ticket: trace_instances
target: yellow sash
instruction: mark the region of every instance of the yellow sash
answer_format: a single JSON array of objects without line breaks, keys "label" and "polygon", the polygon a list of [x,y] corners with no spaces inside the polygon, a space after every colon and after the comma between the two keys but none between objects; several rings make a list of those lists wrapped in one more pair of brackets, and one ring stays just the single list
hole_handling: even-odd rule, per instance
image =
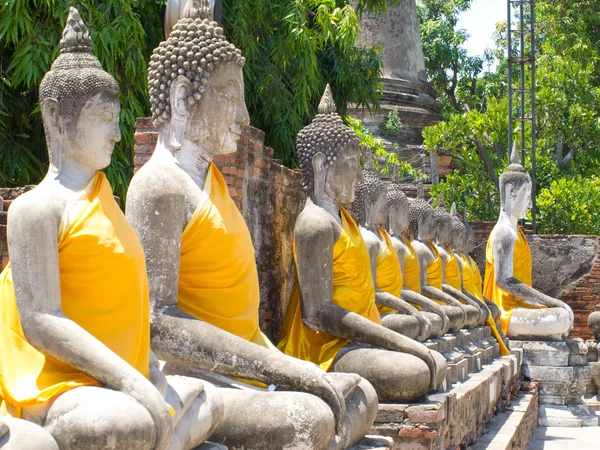
[{"label": "yellow sash", "polygon": [[181,310],[201,320],[242,338],[267,348],[276,349],[259,328],[259,308],[260,298],[259,283],[254,250],[249,231],[241,214],[229,194],[227,185],[221,174],[215,165],[211,164],[208,170],[204,188],[204,192],[208,195],[208,200],[197,209],[182,234],[178,291],[178,305]]},{"label": "yellow sash", "polygon": [[403,283],[403,287],[420,294],[421,292],[420,265],[416,254],[410,241],[405,237],[401,237],[409,252],[405,259],[404,264]]},{"label": "yellow sash", "polygon": [[[497,286],[495,278],[494,266],[493,245],[492,238],[494,234],[492,232],[486,248],[486,265],[484,295],[495,303],[501,311],[500,321],[504,332],[506,334],[512,313],[515,308],[525,303],[524,299],[516,297],[504,291]],[[514,246],[513,269],[513,277],[529,286],[532,286],[532,261],[530,248],[528,242],[522,229],[518,227],[518,238]]]},{"label": "yellow sash", "polygon": [[[60,277],[61,311],[66,316],[78,324],[144,375],[149,376],[149,304],[144,253],[135,232],[114,200],[111,188],[104,174],[98,173],[75,205],[80,209],[68,223],[62,222],[58,240],[58,250]],[[5,404],[0,409],[16,417],[20,416],[22,407],[44,403],[75,387],[100,384],[96,381],[68,365],[43,354],[27,342],[20,323],[9,263],[0,276],[0,385]]]},{"label": "yellow sash", "polygon": [[445,282],[452,287],[460,291],[462,290],[461,281],[461,274],[460,270],[459,263],[455,254],[451,248],[447,246],[444,247],[448,253],[449,258],[446,262],[445,271]]},{"label": "yellow sash", "polygon": [[[397,252],[393,245],[389,234],[379,226],[378,231],[381,238],[385,240],[387,246],[381,247],[377,258],[376,275],[377,287],[383,291],[388,293],[396,297],[400,297],[403,285],[403,278],[400,264]],[[378,306],[380,314],[396,314],[398,311],[392,308],[383,306]]]},{"label": "yellow sash", "polygon": [[[332,299],[333,304],[369,319],[376,323],[381,324],[380,316],[375,303],[375,291],[370,266],[369,254],[358,227],[350,215],[344,208],[340,208],[343,231],[334,246],[333,253],[332,282],[333,286]],[[330,367],[341,348],[348,343],[346,339],[314,331],[304,325],[302,318],[300,296],[297,275],[296,277],[282,331],[282,338],[278,346],[280,350],[289,355],[318,364],[322,369],[327,371]]]},{"label": "yellow sash", "polygon": [[[474,270],[471,263],[475,261],[468,255],[461,253],[460,256],[463,262],[463,282],[465,290],[477,298],[485,305],[485,301],[481,293],[475,284]],[[492,334],[500,345],[501,354],[504,356],[510,355],[510,352],[498,332],[496,324],[488,308],[489,315],[488,318],[487,323],[490,327],[492,331]]]},{"label": "yellow sash", "polygon": [[469,255],[468,256],[471,266],[473,274],[473,279],[475,286],[481,294],[483,297],[483,281],[479,267],[473,258]]}]

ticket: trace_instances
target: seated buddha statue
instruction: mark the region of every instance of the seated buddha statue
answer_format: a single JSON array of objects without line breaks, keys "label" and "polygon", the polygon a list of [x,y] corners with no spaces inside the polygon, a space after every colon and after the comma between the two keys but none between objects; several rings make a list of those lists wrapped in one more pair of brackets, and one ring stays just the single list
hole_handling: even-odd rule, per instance
[{"label": "seated buddha statue", "polygon": [[419,262],[420,272],[421,294],[442,305],[450,321],[450,332],[456,332],[472,321],[474,316],[473,311],[454,298],[443,291],[443,263],[436,246],[433,241],[436,232],[434,212],[430,204],[424,198],[422,182],[420,182],[418,188],[418,196],[409,203],[410,222],[409,234],[412,239],[411,244]]},{"label": "seated buddha statue", "polygon": [[168,39],[155,49],[149,67],[149,84],[153,118],[158,131],[158,141],[152,157],[134,176],[128,191],[126,214],[139,236],[146,254],[152,312],[151,345],[158,356],[166,362],[165,371],[189,374],[217,384],[224,403],[224,417],[210,439],[235,448],[253,449],[276,448],[346,448],[361,439],[373,423],[377,407],[376,393],[368,382],[353,374],[328,374],[315,364],[293,358],[277,350],[259,328],[259,282],[254,250],[248,228],[230,195],[223,176],[213,161],[214,156],[235,153],[242,128],[250,122],[244,99],[243,58],[240,50],[226,40],[223,29],[210,19],[210,9],[206,1],[188,1],[183,17],[176,24]]},{"label": "seated buddha statue", "polygon": [[410,223],[408,198],[397,183],[397,169],[393,168],[393,182],[387,186],[387,200],[389,211],[388,219],[389,241],[397,255],[400,269],[401,291],[402,298],[419,310],[431,323],[431,333],[430,337],[434,338],[444,335],[450,327],[449,319],[441,305],[421,295],[420,272],[420,266],[410,240],[406,236]]},{"label": "seated buddha statue", "polygon": [[486,265],[484,289],[483,294],[497,305],[501,313],[500,322],[504,333],[511,339],[550,340],[559,340],[567,337],[573,325],[573,312],[567,304],[542,293],[532,287],[532,261],[530,248],[522,228],[518,226],[518,220],[525,218],[531,206],[531,194],[532,184],[530,176],[519,162],[518,153],[515,147],[512,152],[509,166],[501,176],[499,182],[501,202],[501,208],[498,220],[490,235],[486,250]]},{"label": "seated buddha statue", "polygon": [[443,383],[446,372],[446,363],[441,354],[429,350],[422,344],[383,326],[377,306],[375,284],[370,268],[370,256],[358,226],[351,216],[340,204],[354,201],[356,183],[362,180],[358,138],[337,113],[331,90],[328,85],[318,108],[318,113],[311,123],[297,134],[297,148],[304,185],[308,193],[307,201],[296,222],[293,241],[296,276],[285,319],[279,348],[287,354],[318,364],[327,371],[357,373],[371,382],[377,392],[380,401],[414,401]]},{"label": "seated buddha statue", "polygon": [[354,214],[357,219],[362,237],[369,251],[370,261],[370,268],[373,276],[376,289],[375,301],[381,317],[382,325],[406,336],[421,341],[425,340],[430,336],[431,324],[415,307],[401,298],[402,288],[402,274],[397,253],[394,248],[385,227],[389,213],[386,185],[381,180],[372,166],[372,154],[366,147],[363,151],[363,162],[365,166],[363,173],[363,181],[357,185],[353,207]]},{"label": "seated buddha statue", "polygon": [[442,290],[449,295],[461,302],[466,310],[469,318],[468,325],[473,326],[481,325],[486,322],[488,313],[486,309],[474,298],[462,289],[462,278],[461,265],[451,246],[451,241],[453,234],[453,216],[446,211],[444,203],[444,195],[442,191],[438,199],[438,205],[434,212],[434,217],[436,229],[436,236],[433,242],[442,261]]},{"label": "seated buddha statue", "polygon": [[[1,423],[9,427],[8,448],[23,449],[40,441],[39,448],[82,449],[192,449],[203,443],[223,415],[223,402],[197,379],[178,377],[165,377],[150,349],[150,308],[144,254],[137,236],[114,199],[110,185],[101,170],[110,164],[113,147],[121,138],[119,127],[119,89],[114,78],[106,72],[92,52],[88,31],[76,9],[71,8],[60,45],[61,53],[41,82],[39,96],[51,167],[40,184],[14,201],[8,215],[8,239],[10,262],[0,276],[0,415],[6,416]],[[45,443],[48,437],[35,436],[40,427],[54,438],[55,445]],[[22,419],[38,426],[25,426],[15,419]]]}]

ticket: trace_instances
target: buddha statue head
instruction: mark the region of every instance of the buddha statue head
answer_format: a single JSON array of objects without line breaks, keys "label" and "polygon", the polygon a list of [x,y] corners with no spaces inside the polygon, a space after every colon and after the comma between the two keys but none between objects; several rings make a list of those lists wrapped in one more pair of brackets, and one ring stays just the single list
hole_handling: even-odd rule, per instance
[{"label": "buddha statue head", "polygon": [[500,176],[499,183],[502,210],[515,219],[524,219],[531,208],[531,197],[532,183],[529,175],[521,164],[518,157],[518,151],[515,144],[510,159],[510,164],[504,173]]},{"label": "buddha statue head", "polygon": [[455,250],[459,252],[464,251],[467,235],[466,230],[461,220],[458,218],[456,205],[454,202],[449,215],[451,219],[451,236],[449,244]]},{"label": "buddha statue head", "polygon": [[420,179],[418,185],[417,194],[417,198],[411,201],[409,210],[410,218],[410,227],[409,227],[412,237],[421,240],[430,240],[434,239],[436,230],[435,223],[434,212],[432,207],[424,198],[424,190],[422,178]]},{"label": "buddha statue head", "polygon": [[344,124],[342,118],[337,114],[334,99],[328,84],[318,107],[318,113],[311,123],[300,131],[297,137],[297,149],[304,186],[313,200],[320,198],[325,195],[333,200],[338,204],[353,202],[355,197],[355,185],[363,179],[359,156],[359,140],[355,132]]},{"label": "buddha statue head", "polygon": [[434,217],[436,232],[436,236],[439,243],[446,245],[450,243],[452,232],[452,219],[451,215],[447,212],[445,208],[444,194],[445,193],[441,192],[439,197],[437,206],[434,211]]},{"label": "buddha statue head", "polygon": [[470,225],[468,221],[468,213],[465,208],[463,215],[463,224],[465,228],[465,238],[464,247],[463,251],[466,253],[470,253],[474,251],[475,247],[475,238],[474,231]]},{"label": "buddha statue head", "polygon": [[242,128],[250,122],[244,99],[243,67],[245,60],[240,50],[226,40],[223,29],[211,20],[212,10],[208,0],[188,0],[181,19],[176,23],[169,37],[154,49],[149,66],[148,80],[152,117],[160,135],[173,151],[178,151],[184,146],[191,149],[193,154],[208,159],[215,155],[235,152]]},{"label": "buddha statue head", "polygon": [[76,9],[71,6],[70,11],[60,44],[61,52],[41,82],[39,90],[39,97],[50,162],[50,170],[60,171],[68,160],[95,171],[109,166],[115,143],[120,140],[119,119],[120,107],[118,86],[114,78],[103,70],[99,61],[92,52],[91,41],[87,28]]},{"label": "buddha statue head", "polygon": [[409,205],[409,201],[406,195],[402,190],[399,184],[397,167],[394,164],[393,169],[392,183],[387,186],[387,201],[389,210],[388,221],[390,230],[398,235],[401,235],[409,229],[410,224]]},{"label": "buddha statue head", "polygon": [[363,173],[363,181],[357,184],[353,209],[359,225],[385,225],[388,217],[387,192],[386,187],[379,177],[373,165],[373,159],[371,151],[368,147],[363,147],[363,162],[364,166]]}]

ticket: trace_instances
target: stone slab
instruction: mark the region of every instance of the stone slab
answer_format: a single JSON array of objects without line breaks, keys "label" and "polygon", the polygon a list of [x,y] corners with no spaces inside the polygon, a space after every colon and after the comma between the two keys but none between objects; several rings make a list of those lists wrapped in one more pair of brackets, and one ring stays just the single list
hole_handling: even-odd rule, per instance
[{"label": "stone slab", "polygon": [[393,449],[393,439],[389,437],[378,436],[374,435],[366,435],[360,442],[354,446],[351,447],[347,450],[389,450]]},{"label": "stone slab", "polygon": [[539,408],[538,425],[548,427],[587,427],[589,426],[598,427],[598,417],[592,409],[583,404],[579,405],[561,406],[540,404]]}]

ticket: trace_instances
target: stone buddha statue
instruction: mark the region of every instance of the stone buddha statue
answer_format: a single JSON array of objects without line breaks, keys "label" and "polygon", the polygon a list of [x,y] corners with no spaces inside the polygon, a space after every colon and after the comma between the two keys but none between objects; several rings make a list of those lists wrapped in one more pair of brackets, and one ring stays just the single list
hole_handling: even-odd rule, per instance
[{"label": "stone buddha statue", "polygon": [[409,207],[410,216],[409,235],[413,239],[411,243],[420,266],[421,294],[442,305],[450,321],[450,331],[455,332],[459,330],[466,324],[473,323],[474,318],[478,317],[477,313],[443,291],[443,263],[434,241],[436,234],[436,229],[434,211],[430,204],[424,200],[422,181],[419,185],[417,198],[412,200]]},{"label": "stone buddha statue", "polygon": [[397,253],[385,228],[389,213],[386,185],[381,181],[374,168],[370,149],[364,147],[363,152],[363,162],[365,167],[363,171],[363,181],[357,185],[353,207],[354,214],[357,219],[362,237],[369,251],[370,261],[370,266],[376,289],[376,295],[375,299],[381,318],[382,325],[406,336],[421,341],[427,340],[431,333],[431,322],[426,318],[413,306],[401,298],[402,288],[402,273]]},{"label": "stone buddha statue", "polygon": [[531,206],[531,191],[532,185],[530,177],[519,161],[516,147],[511,154],[510,164],[500,178],[501,211],[498,220],[490,235],[486,250],[486,268],[483,294],[495,303],[501,311],[500,321],[504,332],[511,339],[530,340],[557,340],[567,337],[573,325],[573,314],[571,308],[563,302],[541,293],[532,287],[532,261],[530,248],[523,231],[518,225],[519,220],[525,218]]},{"label": "stone buddha statue", "polygon": [[[223,413],[222,403],[218,395],[212,396],[199,380],[165,376],[158,368],[158,361],[150,351],[149,303],[144,253],[136,234],[115,202],[110,185],[101,170],[109,165],[114,145],[121,137],[119,126],[119,89],[113,77],[104,71],[92,51],[88,31],[76,9],[71,8],[61,43],[61,53],[41,82],[39,96],[50,161],[48,173],[38,186],[15,200],[8,213],[8,242],[11,261],[0,277],[0,392],[2,423],[9,427],[8,449],[38,448],[83,449],[190,449],[199,446],[211,433]],[[56,441],[47,445],[48,437],[35,436],[38,429],[31,424],[40,426]],[[15,418],[20,418],[33,424],[14,423]]]},{"label": "stone buddha statue", "polygon": [[297,149],[305,187],[308,192],[308,199],[296,222],[294,236],[294,257],[297,276],[288,307],[279,348],[287,354],[314,362],[330,372],[358,373],[372,383],[381,401],[414,401],[420,398],[429,390],[434,390],[444,382],[446,371],[445,359],[438,353],[427,349],[424,345],[381,325],[381,318],[375,302],[376,291],[373,277],[370,270],[370,255],[357,224],[341,204],[354,201],[355,184],[363,179],[359,159],[359,142],[355,133],[345,125],[337,113],[331,90],[328,86],[319,105],[316,118],[297,135]]},{"label": "stone buddha statue", "polygon": [[139,235],[146,254],[152,310],[152,348],[166,364],[165,371],[193,375],[216,384],[224,403],[224,416],[211,439],[235,448],[253,449],[276,448],[346,448],[361,439],[373,423],[377,407],[376,393],[370,384],[355,374],[328,374],[312,363],[293,358],[277,350],[259,328],[259,282],[253,247],[247,225],[229,194],[224,178],[212,160],[217,155],[235,153],[242,128],[250,122],[244,99],[243,58],[239,49],[225,39],[223,29],[210,19],[210,8],[207,1],[188,1],[183,17],[178,21],[167,40],[154,50],[149,69],[149,84],[153,118],[158,131],[158,142],[152,157],[133,178],[128,192],[127,216]]},{"label": "stone buddha statue", "polygon": [[476,298],[470,296],[469,291],[463,291],[462,268],[459,259],[452,248],[451,242],[453,235],[460,238],[460,232],[457,236],[453,227],[454,223],[453,216],[446,211],[444,201],[444,196],[442,191],[438,200],[438,205],[434,212],[434,217],[436,228],[436,237],[434,243],[442,261],[442,290],[449,295],[461,302],[466,310],[469,318],[468,325],[473,326],[481,325],[485,323],[487,319],[487,312]]},{"label": "stone buddha statue", "polygon": [[388,221],[389,239],[397,255],[400,268],[402,287],[402,298],[417,308],[431,323],[431,337],[439,337],[448,331],[450,324],[449,320],[443,308],[437,303],[421,295],[420,272],[420,266],[410,240],[405,235],[408,231],[410,222],[408,198],[397,183],[397,169],[393,167],[393,182],[387,186],[387,201],[389,210]]}]

